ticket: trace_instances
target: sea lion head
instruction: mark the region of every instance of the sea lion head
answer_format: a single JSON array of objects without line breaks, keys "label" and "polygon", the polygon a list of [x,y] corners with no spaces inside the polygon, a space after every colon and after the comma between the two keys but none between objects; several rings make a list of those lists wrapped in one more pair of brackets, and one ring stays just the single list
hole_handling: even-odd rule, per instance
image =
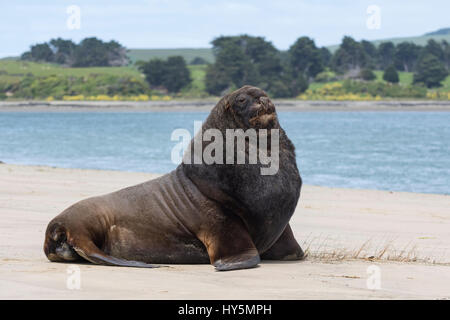
[{"label": "sea lion head", "polygon": [[244,128],[267,129],[275,128],[279,127],[275,106],[265,92],[259,88],[247,85],[227,95],[223,99],[223,103],[225,108],[225,112],[230,112],[238,123]]},{"label": "sea lion head", "polygon": [[46,235],[44,245],[44,251],[49,260],[58,262],[67,261],[74,261],[78,259],[78,256],[74,249],[67,243],[67,230],[61,223],[51,221],[49,224],[46,231]]}]

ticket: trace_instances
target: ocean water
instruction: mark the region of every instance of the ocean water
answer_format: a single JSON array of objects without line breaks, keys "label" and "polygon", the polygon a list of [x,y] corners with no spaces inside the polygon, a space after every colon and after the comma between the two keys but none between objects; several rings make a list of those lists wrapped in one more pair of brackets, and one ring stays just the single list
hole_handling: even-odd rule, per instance
[{"label": "ocean water", "polygon": [[[279,112],[280,123],[296,147],[297,163],[305,184],[339,187],[450,194],[450,113],[444,112]],[[194,120],[203,121],[208,114],[204,112],[152,112],[116,113],[112,112],[92,113],[31,113],[11,112],[0,114],[0,160],[8,163],[42,165],[76,168],[106,169],[165,173],[177,167],[171,161],[171,151],[178,141],[170,141],[173,129],[186,128],[192,133]]]}]

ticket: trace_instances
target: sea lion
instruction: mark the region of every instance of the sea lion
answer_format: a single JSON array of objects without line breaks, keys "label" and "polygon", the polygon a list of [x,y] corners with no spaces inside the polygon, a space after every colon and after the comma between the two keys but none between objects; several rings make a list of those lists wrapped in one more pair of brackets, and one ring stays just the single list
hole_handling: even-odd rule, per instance
[{"label": "sea lion", "polygon": [[[175,170],[159,178],[105,195],[80,201],[65,210],[48,224],[43,250],[50,261],[63,262],[85,260],[98,264],[138,267],[155,267],[151,264],[184,264],[211,263],[220,271],[255,267],[263,259],[292,260],[302,259],[304,254],[297,242],[288,223],[297,205],[302,182],[296,164],[294,147],[279,124],[275,107],[265,92],[256,87],[244,86],[222,98],[213,109],[185,154],[183,161]],[[219,130],[226,137],[226,129],[246,129],[258,130],[279,129],[279,154],[278,169],[275,174],[261,175],[261,168],[267,166],[258,159],[257,164],[226,164],[195,162],[195,140],[209,129]],[[244,156],[248,158],[248,140]],[[201,141],[203,147],[208,146],[208,141]]]}]

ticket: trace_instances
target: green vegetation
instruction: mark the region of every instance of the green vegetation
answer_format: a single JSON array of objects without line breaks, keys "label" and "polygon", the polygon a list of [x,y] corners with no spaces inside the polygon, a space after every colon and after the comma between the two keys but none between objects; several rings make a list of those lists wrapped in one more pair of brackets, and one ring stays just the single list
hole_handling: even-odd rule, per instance
[{"label": "green vegetation", "polygon": [[221,95],[222,93],[247,84],[257,86],[268,92],[272,97],[293,97],[306,90],[308,86],[307,77],[316,75],[322,69],[315,69],[315,64],[307,62],[303,65],[303,60],[295,58],[309,50],[311,45],[316,49],[310,53],[309,58],[318,60],[322,67],[319,49],[315,47],[314,42],[310,43],[297,42],[289,51],[289,60],[283,64],[278,51],[272,44],[261,37],[254,37],[246,35],[228,37],[222,36],[213,40],[213,49],[216,55],[215,63],[208,66],[205,80],[207,93],[214,95]]},{"label": "green vegetation", "polygon": [[319,87],[309,89],[298,97],[299,99],[308,100],[380,100],[383,98],[407,98],[422,99],[427,98],[427,90],[423,87],[409,85],[405,86],[376,81],[372,82],[366,82],[351,80],[345,80],[340,82],[334,82],[325,84]]},{"label": "green vegetation", "polygon": [[188,86],[181,91],[181,96],[187,98],[201,98],[209,96],[206,92],[205,84],[205,80],[207,65],[189,65],[188,67],[192,81]]},{"label": "green vegetation", "polygon": [[175,93],[179,92],[183,88],[190,84],[192,80],[184,58],[180,56],[172,56],[165,60],[154,58],[147,62],[139,62],[139,68],[144,74],[149,85],[154,89],[164,90],[168,92]]},{"label": "green vegetation", "polygon": [[104,74],[120,76],[130,76],[141,77],[141,73],[134,67],[100,67],[78,68],[68,68],[56,64],[31,62],[18,60],[6,59],[4,60],[0,60],[0,79],[3,80],[6,74],[10,77],[15,78],[20,78],[28,74],[36,76],[46,76],[54,74],[69,76],[85,76],[91,74]]},{"label": "green vegetation", "polygon": [[[174,50],[155,50],[133,51],[150,58],[130,65],[114,67],[123,63],[124,48],[114,41],[104,42],[95,38],[88,38],[76,44],[69,40],[57,39],[32,46],[29,52],[24,53],[21,60],[7,59],[0,60],[0,99],[127,100],[149,100],[179,98],[199,98],[211,95],[217,96],[246,84],[259,86],[275,98],[290,98],[336,100],[425,98],[436,99],[450,99],[450,47],[449,42],[430,40],[423,46],[408,42],[396,43],[385,41],[377,46],[367,40],[357,41],[350,37],[344,37],[340,47],[333,54],[325,47],[317,47],[312,39],[305,37],[298,38],[287,51],[280,51],[262,37],[241,36],[221,36],[212,41],[213,49],[178,49],[181,56],[164,56],[169,53],[173,54]],[[90,65],[103,65],[96,67],[84,67]],[[443,30],[439,35],[446,35]]]},{"label": "green vegetation", "polygon": [[[389,39],[376,40],[370,41],[373,45],[377,46],[382,43],[385,42],[391,42],[395,45],[397,45],[403,42],[407,42],[415,44],[419,46],[423,46],[427,44],[428,41],[432,39],[439,42],[444,40],[448,42],[450,42],[450,34],[441,34],[439,35],[428,35],[409,37],[387,38]],[[339,47],[338,43],[337,45],[328,46],[327,49],[329,49],[333,54]]]},{"label": "green vegetation", "polygon": [[428,88],[437,87],[441,87],[441,82],[448,76],[448,71],[444,67],[437,57],[433,54],[427,53],[419,60],[416,73],[414,75],[413,82],[425,84]]},{"label": "green vegetation", "polygon": [[359,75],[359,77],[363,80],[367,81],[371,81],[377,78],[373,71],[369,68],[365,68],[363,69],[362,69]]},{"label": "green vegetation", "polygon": [[142,94],[151,94],[152,92],[139,72],[136,68],[126,67],[102,67],[80,68],[67,68],[56,64],[42,63],[14,60],[2,60],[0,63],[0,91],[4,94],[3,98],[8,97],[20,99],[45,99],[51,97],[55,99],[62,99],[66,96],[77,95],[91,96],[102,95],[114,96],[117,95],[132,96]]},{"label": "green vegetation", "polygon": [[[214,63],[214,56],[212,48],[200,48],[196,49],[188,48],[180,48],[178,49],[129,49],[128,54],[133,64],[134,62],[141,60],[147,61],[153,58],[158,58],[165,59],[170,56],[175,56],[179,55],[184,57],[187,62],[190,63],[197,56],[204,58],[209,63]],[[412,43],[419,46],[425,46],[430,39],[433,39],[439,42],[444,40],[450,43],[450,34],[444,30],[438,30],[435,32],[428,33],[422,36],[392,38],[367,42],[375,46],[376,46],[383,42],[392,42],[395,46],[403,42]],[[335,45],[325,47],[329,52],[333,53],[341,46],[337,44]]]},{"label": "green vegetation", "polygon": [[181,48],[179,49],[128,49],[128,56],[133,64],[138,61],[146,61],[150,60],[154,58],[166,59],[170,56],[181,56],[190,64],[195,58],[199,57],[203,59],[208,63],[214,63],[214,56],[211,48],[200,48],[196,49],[190,48]]},{"label": "green vegetation", "polygon": [[47,43],[38,44],[31,46],[30,51],[23,53],[20,59],[28,61],[55,63],[72,67],[112,66],[123,66],[129,63],[125,48],[115,41],[104,42],[94,37],[83,39],[78,45],[69,40],[65,40],[60,38],[51,40]]},{"label": "green vegetation", "polygon": [[399,76],[396,70],[394,65],[391,65],[385,70],[383,76],[383,80],[384,80],[391,83],[398,83],[399,81]]},{"label": "green vegetation", "polygon": [[207,62],[204,58],[200,57],[195,57],[195,58],[191,60],[190,65],[202,65],[207,64]]}]

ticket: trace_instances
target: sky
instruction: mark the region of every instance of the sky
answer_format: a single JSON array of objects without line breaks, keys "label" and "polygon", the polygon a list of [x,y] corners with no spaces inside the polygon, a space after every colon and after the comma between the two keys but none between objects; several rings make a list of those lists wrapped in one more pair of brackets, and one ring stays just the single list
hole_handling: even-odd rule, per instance
[{"label": "sky", "polygon": [[[47,41],[53,38],[60,37],[78,42],[85,37],[95,36],[105,41],[116,40],[128,48],[201,48],[210,47],[210,43],[216,36],[246,34],[265,37],[281,50],[285,50],[300,36],[308,36],[314,39],[318,46],[337,45],[345,34],[359,40],[364,39],[371,40],[398,37],[415,36],[446,27],[450,27],[450,0],[391,0],[375,1],[325,0],[305,1],[283,0],[230,1],[196,0],[189,1],[169,0],[66,0],[14,1],[0,0],[0,57],[20,55],[33,44]],[[79,9],[79,19],[76,11],[70,11],[71,6]]]}]

